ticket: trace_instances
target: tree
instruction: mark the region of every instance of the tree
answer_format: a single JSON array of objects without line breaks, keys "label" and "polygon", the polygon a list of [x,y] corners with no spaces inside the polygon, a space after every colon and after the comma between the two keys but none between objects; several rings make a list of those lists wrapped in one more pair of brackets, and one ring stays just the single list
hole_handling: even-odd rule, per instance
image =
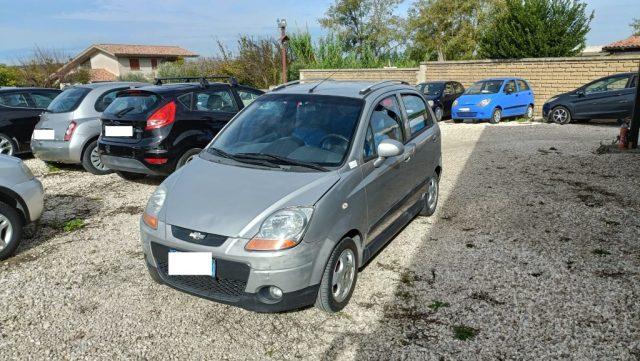
[{"label": "tree", "polygon": [[410,9],[407,24],[407,32],[413,41],[409,48],[412,57],[416,60],[452,60],[469,59],[475,56],[477,49],[477,42],[480,30],[491,19],[490,15],[502,0],[418,0]]},{"label": "tree", "polygon": [[0,63],[0,86],[16,86],[20,85],[20,74],[18,70],[14,67],[10,67]]},{"label": "tree", "polygon": [[638,36],[640,36],[640,18],[634,18],[634,19],[630,25],[632,27],[633,31],[633,35]]},{"label": "tree", "polygon": [[25,84],[23,85],[34,86],[49,87],[53,86],[56,80],[52,76],[71,58],[63,52],[52,49],[44,49],[35,45],[31,57],[23,58],[18,60],[20,72]]},{"label": "tree", "polygon": [[356,54],[360,56],[371,50],[376,56],[394,49],[401,43],[401,19],[393,13],[402,0],[336,0],[326,12],[324,17],[319,20],[321,25],[330,30],[340,39],[345,42],[346,50],[355,50]]},{"label": "tree", "polygon": [[486,58],[502,59],[536,57],[555,57],[574,56],[578,54],[585,48],[586,36],[590,29],[590,23],[594,15],[586,13],[586,4],[575,0],[506,0],[504,10],[499,13],[481,35],[479,45],[479,55]]}]

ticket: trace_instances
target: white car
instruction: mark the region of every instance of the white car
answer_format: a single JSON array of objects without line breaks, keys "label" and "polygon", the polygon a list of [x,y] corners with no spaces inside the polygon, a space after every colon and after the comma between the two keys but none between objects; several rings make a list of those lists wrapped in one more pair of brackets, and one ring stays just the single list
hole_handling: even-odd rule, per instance
[{"label": "white car", "polygon": [[39,219],[43,211],[44,190],[40,181],[35,178],[29,168],[18,158],[0,154],[0,260],[4,260],[14,253],[21,239],[23,227],[27,224]]}]

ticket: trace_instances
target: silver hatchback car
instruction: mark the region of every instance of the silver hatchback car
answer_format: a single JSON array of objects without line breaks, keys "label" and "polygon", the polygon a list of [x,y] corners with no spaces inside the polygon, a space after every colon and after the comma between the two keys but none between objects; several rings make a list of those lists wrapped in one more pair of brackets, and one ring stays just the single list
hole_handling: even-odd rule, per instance
[{"label": "silver hatchback car", "polygon": [[53,100],[42,115],[32,135],[31,146],[33,154],[38,158],[44,161],[74,164],[81,164],[90,173],[100,175],[110,173],[109,169],[103,165],[97,152],[97,141],[102,129],[100,118],[101,114],[115,98],[118,92],[131,88],[149,85],[144,83],[122,82],[105,82],[70,87],[66,89]]},{"label": "silver hatchback car", "polygon": [[147,265],[153,280],[194,295],[261,312],[276,312],[314,305],[328,312],[338,312],[348,303],[356,284],[358,270],[418,214],[429,216],[436,211],[440,176],[442,172],[440,130],[426,101],[416,89],[403,82],[388,81],[377,83],[326,81],[283,85],[257,99],[229,122],[199,156],[165,180],[151,196],[141,221],[141,237]]},{"label": "silver hatchback car", "polygon": [[43,211],[43,202],[44,192],[42,184],[33,175],[29,168],[18,158],[0,154],[0,260],[6,259],[13,254],[21,239],[23,226],[39,219]]}]

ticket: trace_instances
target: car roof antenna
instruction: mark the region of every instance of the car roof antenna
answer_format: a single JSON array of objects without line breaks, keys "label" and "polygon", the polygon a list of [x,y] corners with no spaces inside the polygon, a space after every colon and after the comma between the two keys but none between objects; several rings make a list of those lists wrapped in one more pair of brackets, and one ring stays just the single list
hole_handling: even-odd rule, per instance
[{"label": "car roof antenna", "polygon": [[309,89],[308,93],[313,93],[313,92],[316,88],[327,80],[331,78],[333,75],[337,73],[337,71],[335,71],[332,73],[326,78],[322,80],[317,84],[311,88]]}]

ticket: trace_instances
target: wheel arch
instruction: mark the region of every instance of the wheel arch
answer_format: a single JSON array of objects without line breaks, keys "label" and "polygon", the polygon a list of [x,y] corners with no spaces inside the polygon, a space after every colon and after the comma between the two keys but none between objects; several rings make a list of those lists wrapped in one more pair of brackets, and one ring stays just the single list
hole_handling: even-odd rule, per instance
[{"label": "wheel arch", "polygon": [[82,160],[84,156],[87,149],[88,145],[94,141],[97,141],[99,138],[99,134],[90,137],[86,140],[83,142],[80,155],[80,159]]},{"label": "wheel arch", "polygon": [[8,188],[0,186],[0,201],[7,204],[12,207],[18,210],[18,212],[23,219],[22,219],[25,224],[29,223],[30,219],[29,209],[24,201],[20,195]]}]

